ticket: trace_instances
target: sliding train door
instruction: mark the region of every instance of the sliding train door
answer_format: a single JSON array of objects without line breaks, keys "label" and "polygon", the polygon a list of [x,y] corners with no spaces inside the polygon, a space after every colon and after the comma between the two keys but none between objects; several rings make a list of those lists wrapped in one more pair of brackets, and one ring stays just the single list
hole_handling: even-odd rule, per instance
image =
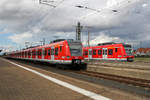
[{"label": "sliding train door", "polygon": [[54,58],[54,47],[51,47],[51,61],[52,61],[56,60]]},{"label": "sliding train door", "polygon": [[108,50],[107,48],[104,48],[102,49],[103,53],[102,54],[103,60],[107,60]]},{"label": "sliding train door", "polygon": [[92,59],[92,49],[89,49],[88,59]]}]

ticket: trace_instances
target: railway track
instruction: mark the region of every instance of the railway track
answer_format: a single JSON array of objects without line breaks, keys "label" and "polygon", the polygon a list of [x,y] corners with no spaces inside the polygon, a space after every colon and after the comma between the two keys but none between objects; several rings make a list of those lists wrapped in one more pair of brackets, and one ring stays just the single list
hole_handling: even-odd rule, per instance
[{"label": "railway track", "polygon": [[141,79],[128,77],[120,76],[109,74],[100,73],[88,71],[77,71],[74,73],[83,74],[81,75],[86,75],[94,77],[106,79],[115,81],[123,83],[130,84],[136,86],[142,87],[150,89],[150,80]]}]

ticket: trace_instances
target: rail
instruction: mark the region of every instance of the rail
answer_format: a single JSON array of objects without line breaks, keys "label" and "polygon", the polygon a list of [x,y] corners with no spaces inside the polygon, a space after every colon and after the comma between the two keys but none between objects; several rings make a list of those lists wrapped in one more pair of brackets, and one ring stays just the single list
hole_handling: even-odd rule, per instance
[{"label": "rail", "polygon": [[111,80],[121,82],[122,83],[131,84],[135,86],[143,87],[148,88],[150,89],[150,80],[135,78],[127,77],[114,75],[110,74],[99,73],[95,72],[87,71],[76,71],[78,72],[74,72],[76,73],[90,76],[100,78]]}]

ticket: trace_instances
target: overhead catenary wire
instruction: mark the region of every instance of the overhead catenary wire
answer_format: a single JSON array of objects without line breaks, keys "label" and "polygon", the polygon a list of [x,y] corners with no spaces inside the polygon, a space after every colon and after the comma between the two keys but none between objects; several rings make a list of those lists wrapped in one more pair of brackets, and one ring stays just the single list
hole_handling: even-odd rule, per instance
[{"label": "overhead catenary wire", "polygon": [[[111,6],[108,7],[105,7],[101,9],[94,9],[87,6],[84,6],[84,8],[89,10],[93,10],[94,11],[95,10],[96,12],[94,12],[94,13],[97,13],[97,12],[103,12],[103,10],[111,10],[112,12],[118,12],[118,10],[115,9],[112,9],[111,7],[115,6],[115,5],[117,6],[121,4],[123,5],[123,3],[130,3],[132,1],[128,0],[128,1],[126,1],[125,0],[121,2],[115,4]],[[43,15],[43,17],[41,18],[41,21],[39,21],[39,24],[41,24],[42,21],[44,19],[44,17],[47,17],[48,15],[55,12],[52,11],[52,12],[47,11],[46,14]],[[66,0],[61,0],[61,1],[59,1],[59,3],[57,3],[57,5],[53,5],[52,9],[51,10],[53,10],[56,9],[59,5],[63,4],[64,1]],[[69,6],[77,7],[77,5],[68,5]],[[54,1],[52,3],[50,2],[50,5],[56,1]],[[84,18],[87,17],[87,16],[84,16]],[[78,7],[81,7],[80,5]],[[89,14],[88,16],[92,14]],[[80,20],[82,17],[80,17]],[[67,4],[66,4],[67,5]],[[92,13],[93,14],[93,13]]]},{"label": "overhead catenary wire", "polygon": [[[49,12],[55,9],[66,0],[62,0],[56,5],[48,4],[44,3],[45,5],[49,5],[53,8],[47,10],[45,14],[42,16],[40,22],[39,20],[39,24],[44,18],[45,17],[54,12]],[[41,2],[43,1],[41,0],[39,0],[39,5],[40,3]],[[54,0],[53,4],[55,2]]]},{"label": "overhead catenary wire", "polygon": [[[101,11],[108,9],[106,10],[111,10],[113,12],[118,12],[118,10],[114,9],[109,8],[111,7],[105,7],[101,9],[96,9],[85,6],[77,5],[67,5],[70,6],[76,7],[83,8],[90,10],[95,11],[97,12],[91,13],[85,16],[82,16],[78,19],[82,19],[89,16],[98,12],[103,12]],[[53,5],[48,3],[45,3],[43,4],[50,5],[52,8],[56,8],[65,1],[67,0],[62,0],[60,1],[59,2],[57,5]],[[50,14],[48,11],[47,15],[43,16],[45,17],[49,15]],[[127,1],[129,4],[130,0],[129,0]],[[54,3],[56,1],[51,2],[53,1],[50,2]],[[125,1],[123,1],[119,3],[125,2]],[[43,0],[39,0],[40,2]],[[117,4],[119,4],[118,2]],[[51,9],[53,10],[55,9]],[[65,3],[65,5],[66,5],[66,4]],[[114,6],[114,5],[113,4],[113,6]],[[53,13],[53,12],[52,11],[52,13]]]},{"label": "overhead catenary wire", "polygon": [[[79,7],[91,10],[95,11],[91,13],[84,16],[82,16],[79,18],[77,19],[81,20],[84,19],[89,16],[93,15],[97,13],[101,13],[107,10],[108,11],[116,12],[120,12],[119,9],[120,8],[115,9],[112,7],[116,6],[114,7],[119,7],[123,8],[127,6],[129,6],[124,4],[129,4],[130,3],[131,4],[139,1],[143,1],[141,0],[124,0],[120,2],[117,2],[116,4],[106,7],[100,9],[96,9],[92,10],[94,9],[89,9],[89,7],[83,7],[79,5],[75,7],[77,7],[81,8]],[[100,16],[102,16],[101,14]]]}]

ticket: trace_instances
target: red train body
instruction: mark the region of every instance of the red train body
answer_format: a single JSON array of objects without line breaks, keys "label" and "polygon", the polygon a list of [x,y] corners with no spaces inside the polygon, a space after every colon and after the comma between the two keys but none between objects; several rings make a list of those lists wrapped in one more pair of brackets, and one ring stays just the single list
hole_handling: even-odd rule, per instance
[{"label": "red train body", "polygon": [[131,45],[119,43],[118,44],[116,43],[104,43],[102,44],[97,45],[99,46],[85,47],[83,49],[83,54],[85,59],[92,60],[113,60],[128,61],[133,61],[134,55],[133,57]]},{"label": "red train body", "polygon": [[60,41],[56,41],[47,45],[35,47],[30,48],[23,50],[17,51],[10,53],[9,53],[8,57],[11,58],[19,59],[28,60],[38,61],[51,63],[56,64],[80,64],[84,63],[84,59],[82,51],[82,45],[80,41],[68,40],[62,40]]}]

